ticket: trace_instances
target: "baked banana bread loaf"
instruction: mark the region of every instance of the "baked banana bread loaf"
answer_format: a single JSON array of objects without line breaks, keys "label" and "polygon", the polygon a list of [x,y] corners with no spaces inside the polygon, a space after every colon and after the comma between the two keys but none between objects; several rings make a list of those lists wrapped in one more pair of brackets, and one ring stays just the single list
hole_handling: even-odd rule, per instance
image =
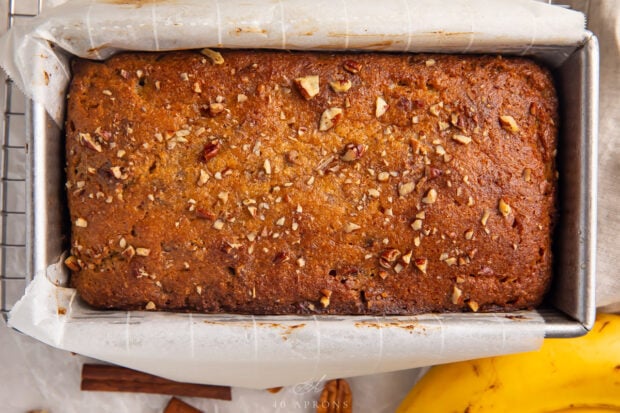
[{"label": "baked banana bread loaf", "polygon": [[540,303],[552,276],[551,242],[555,210],[556,174],[557,97],[550,72],[524,57],[253,51],[205,51],[118,54],[105,62],[74,60],[66,123],[67,191],[72,226],[70,255],[66,260],[74,286],[85,301],[98,308],[275,314],[411,314],[425,312],[510,310],[530,308]]}]

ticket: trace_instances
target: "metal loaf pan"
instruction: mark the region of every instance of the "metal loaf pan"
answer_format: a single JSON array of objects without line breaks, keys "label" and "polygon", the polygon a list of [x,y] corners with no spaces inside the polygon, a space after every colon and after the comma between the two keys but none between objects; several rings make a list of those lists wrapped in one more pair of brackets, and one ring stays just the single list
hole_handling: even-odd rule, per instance
[{"label": "metal loaf pan", "polygon": [[[572,337],[585,334],[593,325],[595,316],[596,190],[597,166],[598,68],[598,44],[595,36],[590,35],[580,47],[537,47],[526,52],[553,67],[560,99],[561,121],[558,155],[558,165],[560,174],[559,221],[556,229],[554,250],[555,268],[554,280],[545,304],[536,311],[544,318],[546,337]],[[32,279],[35,274],[45,273],[48,266],[56,263],[69,246],[70,230],[64,190],[65,179],[64,144],[62,132],[49,117],[41,105],[33,103],[29,109],[27,189],[27,278]],[[60,285],[66,284],[68,278],[66,273],[53,281]],[[489,321],[501,314],[479,314],[481,322],[487,317]]]}]

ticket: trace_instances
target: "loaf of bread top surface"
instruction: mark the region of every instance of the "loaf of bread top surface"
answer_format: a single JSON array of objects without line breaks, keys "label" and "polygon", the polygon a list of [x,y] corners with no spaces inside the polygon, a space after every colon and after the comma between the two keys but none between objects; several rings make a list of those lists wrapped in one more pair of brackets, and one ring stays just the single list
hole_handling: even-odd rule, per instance
[{"label": "loaf of bread top surface", "polygon": [[204,50],[161,53],[126,53],[102,62],[75,59],[69,93],[66,128],[67,190],[71,222],[71,248],[66,263],[72,272],[72,283],[83,300],[97,308],[269,314],[413,314],[427,312],[504,311],[538,306],[550,284],[556,187],[557,98],[550,72],[529,59],[497,56]]}]

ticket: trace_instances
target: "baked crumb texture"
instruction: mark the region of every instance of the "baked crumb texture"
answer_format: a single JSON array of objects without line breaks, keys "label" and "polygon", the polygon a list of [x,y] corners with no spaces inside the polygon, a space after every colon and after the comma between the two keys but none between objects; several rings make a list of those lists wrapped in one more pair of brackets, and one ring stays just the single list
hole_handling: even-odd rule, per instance
[{"label": "baked crumb texture", "polygon": [[531,308],[540,303],[551,277],[551,241],[557,175],[554,164],[557,129],[557,99],[550,73],[528,59],[489,56],[365,54],[206,50],[155,54],[120,54],[104,62],[74,60],[66,123],[67,189],[72,227],[71,254],[65,263],[72,271],[72,284],[87,303],[100,308],[267,314],[410,314],[426,312],[492,311]]}]

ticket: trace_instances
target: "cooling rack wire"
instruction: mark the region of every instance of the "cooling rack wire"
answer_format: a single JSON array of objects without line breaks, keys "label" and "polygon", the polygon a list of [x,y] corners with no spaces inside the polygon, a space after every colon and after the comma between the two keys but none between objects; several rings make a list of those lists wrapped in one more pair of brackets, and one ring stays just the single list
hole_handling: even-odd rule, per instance
[{"label": "cooling rack wire", "polygon": [[[28,101],[21,92],[4,73],[0,70],[0,110],[2,114],[0,121],[0,140],[2,144],[0,156],[0,311],[4,318],[17,300],[22,296],[28,281],[26,277],[26,256],[25,235],[26,215],[25,211],[26,183],[26,110]],[[35,16],[41,11],[43,0],[0,0],[0,35],[11,27],[19,24]]]}]

